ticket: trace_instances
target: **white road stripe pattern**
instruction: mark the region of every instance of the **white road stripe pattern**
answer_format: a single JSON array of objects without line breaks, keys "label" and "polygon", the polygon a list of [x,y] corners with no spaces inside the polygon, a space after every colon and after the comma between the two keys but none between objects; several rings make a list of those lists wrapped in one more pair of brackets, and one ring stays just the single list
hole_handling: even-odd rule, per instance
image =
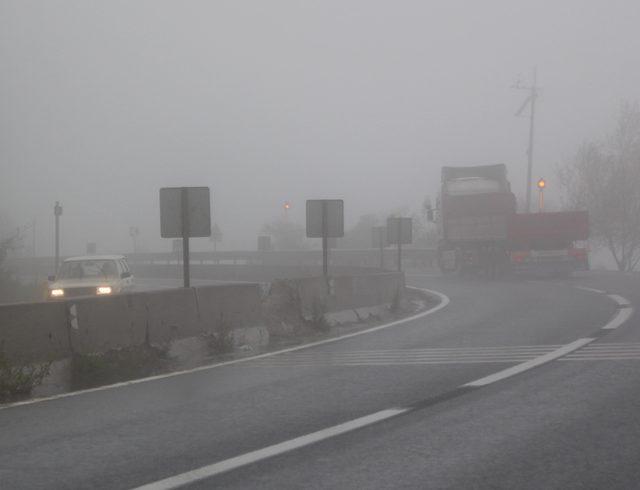
[{"label": "white road stripe pattern", "polygon": [[534,345],[528,346],[471,347],[377,350],[338,352],[301,352],[259,360],[245,367],[257,368],[339,366],[400,366],[442,364],[497,363],[516,363],[530,360],[556,350],[561,345]]},{"label": "white road stripe pattern", "polygon": [[640,360],[640,343],[594,343],[557,360],[563,361],[590,360],[588,361],[601,360]]},{"label": "white road stripe pattern", "polygon": [[[280,454],[359,428],[410,412],[410,407],[400,407],[382,411],[322,430],[248,453],[141,486],[136,490],[171,490]],[[596,340],[595,338],[582,338],[561,346],[523,346],[507,347],[510,351],[507,355],[513,355],[514,350],[523,356],[536,354],[534,357],[492,374],[460,386],[457,388],[477,388],[495,383],[572,354],[578,352]],[[421,349],[419,355],[425,356],[440,353],[451,356],[454,351],[476,354],[475,350],[482,349],[485,354],[490,352],[494,354],[505,348],[486,347],[484,348],[457,348]],[[630,311],[629,316],[622,317],[618,314],[602,328],[611,329],[621,326],[632,314],[633,310],[625,298],[613,295],[609,297],[623,307],[622,311]],[[391,354],[406,351],[390,350],[388,351],[359,351],[362,352]],[[621,352],[630,344],[609,344],[609,346],[617,346]],[[543,349],[543,353],[538,353],[535,349]]]},{"label": "white road stripe pattern", "polygon": [[215,476],[250,464],[259,461],[304,447],[314,443],[340,435],[409,412],[410,408],[391,408],[312,433],[257,450],[171,477],[144,485],[138,487],[133,490],[170,490]]}]

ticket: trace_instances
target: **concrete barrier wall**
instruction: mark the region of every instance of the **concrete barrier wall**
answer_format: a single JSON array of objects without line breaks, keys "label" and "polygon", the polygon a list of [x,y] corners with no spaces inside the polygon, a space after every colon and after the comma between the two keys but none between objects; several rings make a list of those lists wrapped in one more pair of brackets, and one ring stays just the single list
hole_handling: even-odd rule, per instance
[{"label": "concrete barrier wall", "polygon": [[204,332],[218,331],[224,321],[229,329],[257,326],[261,323],[260,304],[260,289],[258,284],[240,284],[174,289],[118,295],[109,297],[69,299],[65,301],[0,305],[0,341],[5,354],[11,362],[20,363],[42,362],[70,357],[72,353],[95,353],[144,343],[161,344],[174,340],[197,336]]},{"label": "concrete barrier wall", "polygon": [[399,294],[399,299],[403,298],[405,285],[404,274],[399,272],[385,272],[354,276],[340,276],[327,279],[319,277],[292,279],[273,281],[270,294],[279,295],[286,298],[291,294],[285,290],[294,289],[299,296],[302,310],[305,315],[310,315],[319,305],[328,312],[334,312],[348,309],[392,303]]},{"label": "concrete barrier wall", "polygon": [[71,353],[67,327],[67,313],[66,306],[62,303],[24,303],[0,306],[0,348],[11,363],[28,363],[37,360],[56,360],[69,357]]},{"label": "concrete barrier wall", "polygon": [[[59,302],[32,303],[0,305],[0,342],[5,353],[12,362],[21,363],[39,362],[67,358],[73,353],[95,353],[144,343],[161,344],[206,333],[262,326],[262,297],[260,284],[243,283],[141,292],[105,297],[70,299]],[[307,316],[316,311],[331,312],[393,302],[396,296],[404,292],[404,277],[403,273],[390,272],[329,278],[313,277],[273,281],[269,293],[287,298],[287,288],[293,288],[298,296],[303,314]]]}]

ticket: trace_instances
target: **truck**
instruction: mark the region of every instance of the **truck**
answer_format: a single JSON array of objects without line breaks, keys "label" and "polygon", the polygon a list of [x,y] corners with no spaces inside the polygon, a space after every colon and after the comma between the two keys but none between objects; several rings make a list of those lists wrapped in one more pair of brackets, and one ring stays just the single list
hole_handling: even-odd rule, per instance
[{"label": "truck", "polygon": [[563,212],[547,212],[520,214],[515,214],[510,217],[507,230],[510,265],[515,272],[529,272],[547,274],[562,277],[570,276],[574,270],[589,270],[588,248],[586,243],[589,233],[589,220],[587,211],[565,211]]},{"label": "truck", "polygon": [[578,246],[577,241],[588,239],[588,218],[587,211],[521,214],[517,213],[516,199],[511,189],[505,164],[464,167],[446,166],[442,168],[438,210],[439,238],[437,252],[438,265],[443,272],[477,272],[493,277],[509,270],[520,271],[550,271],[558,275],[568,275],[572,270],[588,268],[587,246]]}]

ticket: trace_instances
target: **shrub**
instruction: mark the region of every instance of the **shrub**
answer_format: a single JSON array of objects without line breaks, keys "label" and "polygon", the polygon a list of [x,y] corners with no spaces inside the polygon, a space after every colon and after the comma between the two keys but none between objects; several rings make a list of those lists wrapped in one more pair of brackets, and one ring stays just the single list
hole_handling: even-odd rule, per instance
[{"label": "shrub", "polygon": [[149,376],[165,370],[170,362],[168,355],[168,349],[142,344],[142,345],[110,350],[104,353],[88,354],[73,354],[71,368],[71,389],[81,389]]},{"label": "shrub", "polygon": [[229,323],[228,323],[222,315],[218,324],[216,330],[204,335],[209,350],[214,354],[224,354],[233,352],[234,348],[234,344],[233,331]]},{"label": "shrub", "polygon": [[41,384],[44,379],[50,372],[51,362],[21,366],[12,366],[6,357],[2,349],[0,349],[0,401],[10,400],[17,397],[28,396],[31,392],[33,388]]},{"label": "shrub", "polygon": [[312,304],[311,311],[311,316],[307,323],[313,330],[321,332],[328,332],[330,329],[330,325],[327,321],[325,316],[327,309],[326,304],[317,298],[315,298]]}]

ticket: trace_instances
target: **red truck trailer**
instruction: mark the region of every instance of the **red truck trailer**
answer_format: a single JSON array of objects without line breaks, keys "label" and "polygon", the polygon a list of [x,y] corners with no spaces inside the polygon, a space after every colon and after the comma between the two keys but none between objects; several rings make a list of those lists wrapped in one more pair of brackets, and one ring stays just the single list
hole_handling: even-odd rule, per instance
[{"label": "red truck trailer", "polygon": [[512,215],[508,223],[508,244],[511,266],[516,271],[549,273],[559,276],[567,276],[577,270],[589,270],[588,249],[586,244],[589,234],[589,220],[587,211],[569,211],[567,212],[547,212]]},{"label": "red truck trailer", "polygon": [[578,242],[588,239],[588,216],[586,211],[520,214],[516,212],[516,199],[510,188],[505,164],[468,167],[443,167],[438,218],[440,237],[438,248],[438,265],[443,272],[460,271],[471,271],[482,272],[492,277],[498,272],[506,269],[550,272],[564,276],[575,270],[588,268],[587,248]]}]

